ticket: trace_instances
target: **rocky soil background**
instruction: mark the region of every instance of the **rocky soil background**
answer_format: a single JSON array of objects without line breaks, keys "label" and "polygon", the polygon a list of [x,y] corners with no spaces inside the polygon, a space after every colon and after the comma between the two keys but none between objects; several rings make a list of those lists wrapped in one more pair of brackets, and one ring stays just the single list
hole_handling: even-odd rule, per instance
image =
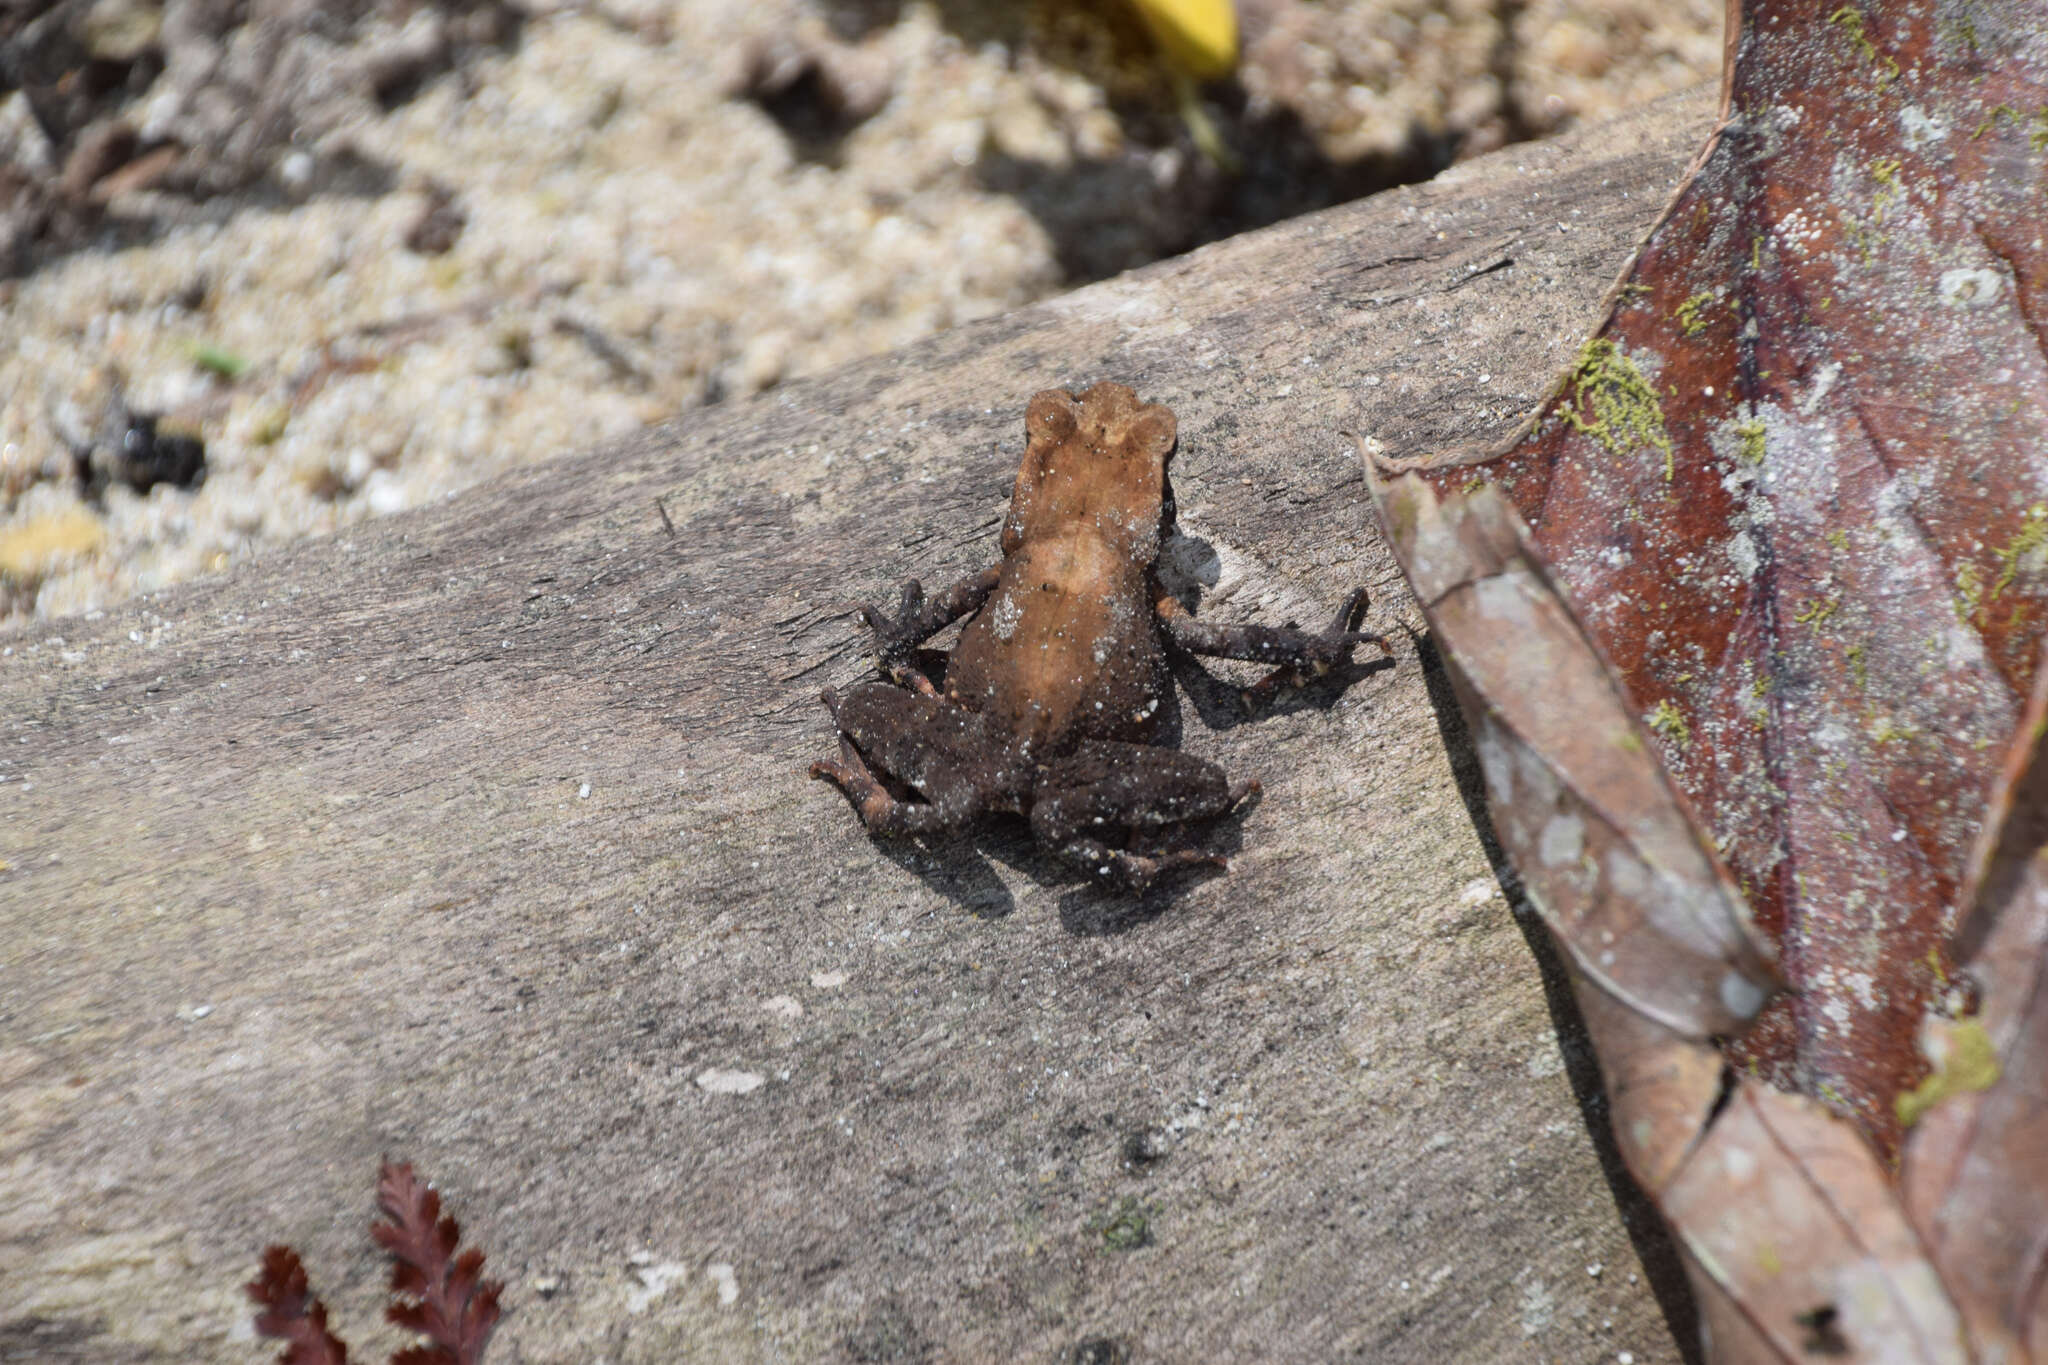
[{"label": "rocky soil background", "polygon": [[[1235,79],[1207,86],[1192,117],[1140,25],[1118,0],[449,0],[18,0],[0,12],[0,622],[97,610],[290,540],[446,497],[481,479],[704,404],[750,393],[1246,229],[1432,174],[1453,161],[1713,77],[1720,61],[1719,4],[1703,0],[1240,0],[1245,52]],[[1206,118],[1227,149],[1201,151],[1194,130]]]}]

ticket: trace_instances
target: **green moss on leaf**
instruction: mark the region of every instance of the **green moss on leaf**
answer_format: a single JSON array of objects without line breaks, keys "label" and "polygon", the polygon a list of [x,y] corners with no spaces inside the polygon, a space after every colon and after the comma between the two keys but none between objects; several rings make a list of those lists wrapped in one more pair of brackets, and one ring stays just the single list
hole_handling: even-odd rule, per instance
[{"label": "green moss on leaf", "polygon": [[1767,432],[1762,420],[1752,419],[1735,425],[1734,432],[1741,442],[1740,453],[1742,459],[1752,465],[1760,466],[1765,462]]},{"label": "green moss on leaf", "polygon": [[1667,429],[1657,394],[1638,368],[1607,338],[1595,338],[1587,343],[1568,378],[1569,397],[1561,415],[1575,429],[1593,438],[1611,454],[1622,455],[1642,447],[1663,454],[1663,476],[1668,483],[1673,477],[1674,446]]},{"label": "green moss on leaf", "polygon": [[1896,201],[1903,191],[1897,176],[1903,163],[1897,157],[1885,158],[1875,158],[1868,167],[1879,187],[1873,199],[1872,210],[1872,225],[1882,224],[1891,204]]},{"label": "green moss on leaf", "polygon": [[1671,699],[1667,698],[1660,701],[1655,709],[1645,717],[1646,724],[1666,740],[1682,749],[1689,744],[1690,734],[1689,727],[1681,711]]},{"label": "green moss on leaf", "polygon": [[2002,570],[1990,593],[1990,600],[1997,601],[2012,583],[2022,568],[2037,569],[2048,554],[2048,504],[2037,503],[2028,509],[2021,529],[2006,545],[1995,552]]},{"label": "green moss on leaf", "polygon": [[1840,594],[1834,594],[1824,598],[1812,598],[1803,603],[1794,615],[1795,622],[1812,626],[1817,630],[1838,610],[1841,600]]},{"label": "green moss on leaf", "polygon": [[1966,562],[1956,567],[1955,576],[1957,589],[1956,614],[1959,622],[1968,624],[1977,612],[1982,600],[1983,586],[1980,572],[1975,564]]},{"label": "green moss on leaf", "polygon": [[1901,70],[1896,60],[1880,51],[1867,33],[1864,16],[1860,7],[1852,3],[1843,5],[1830,15],[1828,22],[1842,29],[1859,54],[1866,60],[1877,64],[1881,69],[1878,79],[1880,87],[1900,77]]},{"label": "green moss on leaf", "polygon": [[1704,332],[1709,324],[1701,315],[1703,310],[1714,302],[1714,296],[1705,290],[1693,294],[1678,306],[1674,313],[1674,319],[1678,322],[1683,336],[1692,337]]}]

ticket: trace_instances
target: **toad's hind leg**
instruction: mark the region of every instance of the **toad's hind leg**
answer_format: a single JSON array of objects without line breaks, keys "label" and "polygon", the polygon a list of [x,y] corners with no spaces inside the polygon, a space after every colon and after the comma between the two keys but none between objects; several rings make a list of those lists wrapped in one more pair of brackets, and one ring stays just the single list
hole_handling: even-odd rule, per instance
[{"label": "toad's hind leg", "polygon": [[[1098,740],[1049,765],[1033,790],[1031,817],[1036,837],[1066,860],[1140,893],[1162,874],[1175,869],[1204,865],[1228,867],[1224,856],[1193,847],[1165,848],[1162,836],[1177,835],[1186,824],[1218,818],[1260,789],[1256,780],[1232,785],[1218,765],[1174,749]],[[1114,828],[1129,831],[1128,848],[1113,849],[1101,837]]]},{"label": "toad's hind leg", "polygon": [[868,766],[853,741],[844,735],[840,737],[840,759],[820,759],[809,767],[810,777],[832,781],[848,795],[865,827],[876,833],[899,836],[930,832],[945,828],[956,821],[950,813],[932,804],[903,801],[893,797]]},{"label": "toad's hind leg", "polygon": [[1228,870],[1228,860],[1224,855],[1206,852],[1197,848],[1183,848],[1160,854],[1148,855],[1113,849],[1094,839],[1075,839],[1056,850],[1061,858],[1134,894],[1142,894],[1164,873],[1185,867],[1211,866]]},{"label": "toad's hind leg", "polygon": [[[811,776],[836,783],[846,793],[869,830],[894,835],[920,834],[962,825],[983,809],[1017,806],[1012,789],[1017,786],[1005,749],[990,740],[980,717],[933,695],[910,692],[882,683],[864,683],[842,692],[828,691],[822,697],[841,731],[840,756],[812,764]],[[885,785],[877,771],[922,795],[923,801],[900,799]]]}]

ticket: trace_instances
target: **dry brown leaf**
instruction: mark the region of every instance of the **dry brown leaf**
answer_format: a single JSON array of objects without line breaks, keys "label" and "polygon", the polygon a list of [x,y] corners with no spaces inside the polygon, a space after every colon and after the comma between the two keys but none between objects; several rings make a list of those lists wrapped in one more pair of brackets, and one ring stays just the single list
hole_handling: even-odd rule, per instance
[{"label": "dry brown leaf", "polygon": [[[1383,520],[1465,692],[1502,841],[1576,970],[1625,1157],[1674,1223],[1718,1359],[2048,1360],[2048,868],[2041,865],[2048,782],[2033,765],[2045,705],[2036,694],[2048,610],[2048,6],[2037,0],[1881,7],[1760,0],[1744,7],[1729,69],[1725,124],[1614,294],[1609,318],[1521,438],[1503,450],[1379,466],[1374,489]],[[1766,985],[1773,956],[1786,987],[1750,1023],[1729,984]],[[1618,849],[1659,875],[1616,874]]]},{"label": "dry brown leaf", "polygon": [[1694,1039],[1736,1032],[1750,1023],[1776,984],[1770,949],[1756,938],[1744,901],[1681,808],[1646,730],[1528,546],[1519,520],[1491,487],[1442,506],[1426,483],[1406,480],[1385,494],[1383,506],[1414,588],[1447,636],[1458,641],[1457,666],[1483,701],[1472,709],[1491,799],[1505,840],[1536,855],[1518,866],[1530,896],[1586,976],[1645,1016]]},{"label": "dry brown leaf", "polygon": [[[1882,1197],[1887,1173],[1858,1131],[1813,1102],[1743,1077],[1680,1175],[1660,1191],[1660,1207],[1679,1230],[1704,1317],[1710,1325],[1738,1317],[1771,1348],[1763,1359],[1799,1360],[1813,1353],[1867,1360],[1961,1365],[1968,1360],[1955,1308],[1897,1201]],[[1833,1352],[1807,1346],[1825,1323],[1839,1340]]]}]

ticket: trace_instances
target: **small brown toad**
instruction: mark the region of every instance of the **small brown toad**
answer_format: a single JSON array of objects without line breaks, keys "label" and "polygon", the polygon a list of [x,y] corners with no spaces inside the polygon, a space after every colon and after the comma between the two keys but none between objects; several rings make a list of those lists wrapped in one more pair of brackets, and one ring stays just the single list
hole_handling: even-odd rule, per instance
[{"label": "small brown toad", "polygon": [[[1002,561],[929,600],[915,580],[905,585],[897,614],[862,608],[890,682],[872,681],[822,695],[841,732],[840,758],[813,763],[810,775],[838,783],[873,832],[900,836],[956,828],[987,811],[1028,815],[1037,840],[1061,857],[1136,892],[1166,869],[1226,862],[1197,848],[1167,846],[1185,824],[1221,817],[1259,787],[1255,779],[1233,785],[1213,762],[1153,743],[1161,700],[1170,694],[1164,636],[1195,653],[1275,664],[1255,693],[1326,672],[1364,641],[1386,646],[1381,636],[1353,630],[1367,603],[1363,588],[1352,593],[1327,629],[1212,624],[1195,619],[1158,581],[1153,563],[1175,517],[1165,468],[1176,444],[1176,418],[1165,406],[1141,404],[1130,387],[1101,382],[1077,398],[1062,389],[1039,392],[1027,406],[1025,453],[1001,537]],[[937,688],[909,664],[913,649],[944,626],[971,613]]]}]

